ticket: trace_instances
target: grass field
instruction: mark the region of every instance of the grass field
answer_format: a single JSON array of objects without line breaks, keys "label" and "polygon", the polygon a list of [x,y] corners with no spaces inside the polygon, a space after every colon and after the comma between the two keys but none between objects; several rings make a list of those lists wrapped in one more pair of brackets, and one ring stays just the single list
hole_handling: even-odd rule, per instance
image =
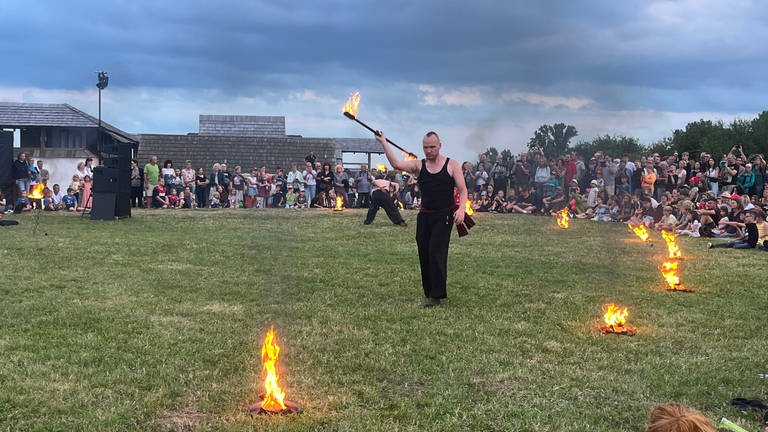
[{"label": "grass field", "polygon": [[[574,221],[569,230],[556,229],[553,218],[481,214],[469,237],[453,238],[449,260],[449,299],[441,308],[423,309],[415,241],[415,214],[407,213],[408,229],[392,226],[382,212],[372,226],[364,226],[361,211],[224,210],[218,211],[142,211],[120,222],[96,222],[73,215],[42,214],[37,235],[33,235],[33,215],[16,216],[20,226],[0,229],[0,256],[5,276],[0,287],[0,430],[123,431],[259,431],[642,431],[647,414],[656,403],[679,402],[698,408],[713,420],[724,416],[756,431],[759,412],[742,413],[728,404],[731,397],[768,398],[768,342],[765,331],[768,302],[765,264],[768,254],[756,251],[707,250],[705,239],[680,239],[684,257],[683,282],[693,293],[666,293],[658,268],[665,250],[660,236],[653,237],[655,245],[642,244],[620,224]],[[261,339],[273,323],[281,343],[281,383],[289,398],[303,404],[304,412],[293,416],[249,417],[245,407],[256,399]],[[638,335],[631,337],[599,334],[602,303],[626,304]]]}]

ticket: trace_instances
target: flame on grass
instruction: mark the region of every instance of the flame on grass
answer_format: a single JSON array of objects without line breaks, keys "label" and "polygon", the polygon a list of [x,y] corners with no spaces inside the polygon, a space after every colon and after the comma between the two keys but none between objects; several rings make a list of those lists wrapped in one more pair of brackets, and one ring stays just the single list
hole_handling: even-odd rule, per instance
[{"label": "flame on grass", "polygon": [[649,240],[649,233],[645,225],[643,224],[640,225],[635,227],[631,224],[628,224],[629,229],[630,229],[644,242]]},{"label": "flame on grass", "polygon": [[613,333],[631,335],[635,334],[635,329],[625,324],[629,315],[628,307],[621,307],[611,303],[612,304],[604,304],[602,308],[603,310],[603,324],[601,324],[600,329],[602,333]]},{"label": "flame on grass", "polygon": [[28,196],[29,199],[39,200],[44,198],[43,191],[45,187],[44,183],[39,183],[34,186]]},{"label": "flame on grass", "polygon": [[261,405],[264,410],[275,412],[280,412],[286,409],[286,405],[284,404],[285,392],[279,387],[278,378],[277,364],[280,348],[277,342],[277,338],[272,325],[264,341],[261,352],[263,366],[262,371],[262,376],[265,394]]},{"label": "flame on grass", "polygon": [[569,211],[568,207],[564,207],[560,212],[555,213],[557,224],[560,228],[567,229],[569,226],[569,222],[570,218]]},{"label": "flame on grass", "polygon": [[681,251],[676,243],[676,235],[672,233],[668,233],[668,232],[662,229],[662,235],[667,245],[668,251],[668,258],[673,259],[681,259]]},{"label": "flame on grass", "polygon": [[662,275],[669,286],[669,290],[683,290],[680,277],[679,268],[679,263],[676,261],[666,261],[659,267]]}]

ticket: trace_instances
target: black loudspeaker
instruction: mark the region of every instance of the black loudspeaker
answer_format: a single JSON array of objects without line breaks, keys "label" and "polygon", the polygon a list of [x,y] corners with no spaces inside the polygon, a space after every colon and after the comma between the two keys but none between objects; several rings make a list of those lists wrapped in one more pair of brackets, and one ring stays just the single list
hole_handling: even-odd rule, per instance
[{"label": "black loudspeaker", "polygon": [[92,207],[90,213],[92,220],[112,220],[116,218],[122,218],[131,216],[130,198],[129,194],[111,192],[93,192],[92,197]]},{"label": "black loudspeaker", "polygon": [[12,131],[0,131],[0,185],[8,185],[14,183],[13,174],[13,163],[14,159],[13,150],[13,141],[14,137]]},{"label": "black loudspeaker", "polygon": [[103,166],[98,166],[93,168],[93,193],[100,193],[116,193],[120,192],[119,176],[120,177],[119,169],[115,168],[107,168]]}]

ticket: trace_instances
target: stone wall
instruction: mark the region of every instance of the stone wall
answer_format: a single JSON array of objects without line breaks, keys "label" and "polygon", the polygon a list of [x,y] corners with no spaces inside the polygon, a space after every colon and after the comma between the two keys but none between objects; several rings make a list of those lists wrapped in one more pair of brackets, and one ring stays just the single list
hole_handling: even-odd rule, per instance
[{"label": "stone wall", "polygon": [[200,135],[235,136],[286,136],[285,120],[285,116],[257,116],[235,115],[199,115],[199,131]]},{"label": "stone wall", "polygon": [[278,166],[289,170],[292,163],[304,164],[304,157],[313,150],[319,161],[336,162],[336,148],[334,140],[330,138],[310,138],[286,136],[278,137],[248,137],[200,135],[196,134],[178,135],[138,134],[139,144],[138,159],[141,165],[145,164],[152,155],[157,155],[161,165],[167,159],[173,160],[175,167],[183,167],[184,160],[191,160],[194,168],[203,167],[207,173],[215,162],[226,162],[231,170],[236,165],[242,166],[244,172],[248,172],[251,168],[265,165],[269,172],[273,172]]}]

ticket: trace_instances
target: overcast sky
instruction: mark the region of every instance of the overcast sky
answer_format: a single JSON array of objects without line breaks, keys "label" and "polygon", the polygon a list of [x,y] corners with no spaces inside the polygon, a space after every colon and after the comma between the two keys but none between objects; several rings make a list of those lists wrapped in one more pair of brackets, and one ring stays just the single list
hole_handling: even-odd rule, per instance
[{"label": "overcast sky", "polygon": [[766,107],[768,3],[757,0],[606,1],[482,1],[422,0],[416,1],[276,0],[160,0],[70,1],[0,0],[0,72],[0,101],[69,103],[96,116],[98,109],[95,70],[106,70],[111,82],[103,94],[102,118],[131,133],[196,133],[199,114],[285,115],[288,133],[319,137],[369,137],[366,131],[341,115],[342,104],[354,89],[362,93],[359,118],[384,132],[398,144],[418,152],[423,134],[430,129],[440,133],[447,155],[467,160],[489,146],[520,152],[539,124],[561,122],[575,125],[580,134],[576,141],[608,133],[638,137],[646,145],[697,119],[753,118]]}]

